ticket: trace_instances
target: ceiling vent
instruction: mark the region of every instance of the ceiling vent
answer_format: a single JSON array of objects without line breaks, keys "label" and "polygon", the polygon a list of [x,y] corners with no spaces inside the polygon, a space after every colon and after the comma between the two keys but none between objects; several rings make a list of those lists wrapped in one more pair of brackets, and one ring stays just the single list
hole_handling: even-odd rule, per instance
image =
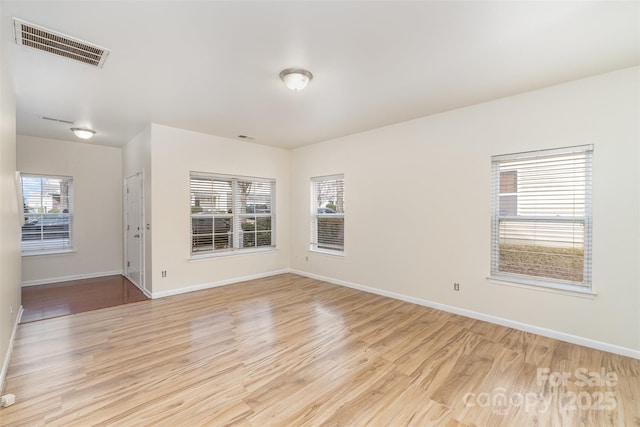
[{"label": "ceiling vent", "polygon": [[44,116],[40,116],[40,118],[44,120],[62,123],[67,124],[71,124],[71,125],[75,124],[75,122],[67,120],[55,118]]},{"label": "ceiling vent", "polygon": [[16,44],[38,49],[56,55],[61,56],[90,65],[95,67],[102,68],[107,57],[110,51],[109,50],[63,34],[27,22],[13,17]]}]

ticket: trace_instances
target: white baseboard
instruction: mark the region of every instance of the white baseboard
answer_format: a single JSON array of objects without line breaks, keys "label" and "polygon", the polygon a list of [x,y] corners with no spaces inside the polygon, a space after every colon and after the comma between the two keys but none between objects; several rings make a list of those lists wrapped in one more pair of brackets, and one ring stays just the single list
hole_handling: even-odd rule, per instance
[{"label": "white baseboard", "polygon": [[33,286],[54,283],[94,278],[115,275],[122,275],[124,271],[120,270],[115,270],[117,271],[112,271],[93,273],[76,275],[57,277],[27,281],[23,281],[21,284],[22,287]]},{"label": "white baseboard", "polygon": [[524,331],[570,343],[584,346],[637,359],[640,359],[640,350],[637,350],[595,340],[562,332],[515,321],[508,319],[474,311],[409,296],[393,292],[370,287],[302,271],[296,270],[292,270],[290,272],[296,274],[359,290],[432,308],[471,318],[488,322]]},{"label": "white baseboard", "polygon": [[134,284],[147,298],[152,299],[153,297],[152,293],[146,289],[142,287],[141,287],[134,283]]},{"label": "white baseboard", "polygon": [[17,314],[15,322],[13,326],[4,360],[2,365],[2,369],[0,372],[0,394],[4,394],[5,383],[9,365],[12,353],[14,341],[18,326],[20,322],[23,312],[23,308],[24,307],[20,306]]},{"label": "white baseboard", "polygon": [[268,277],[291,272],[290,268],[274,271],[239,277],[213,282],[212,282],[164,291],[156,292],[151,292],[151,298],[155,299],[191,292],[227,285],[236,283]]},{"label": "white baseboard", "polygon": [[151,292],[148,291],[133,280],[132,280],[130,276],[125,273],[122,273],[122,276],[126,278],[135,286],[146,296],[149,298],[152,298]]}]

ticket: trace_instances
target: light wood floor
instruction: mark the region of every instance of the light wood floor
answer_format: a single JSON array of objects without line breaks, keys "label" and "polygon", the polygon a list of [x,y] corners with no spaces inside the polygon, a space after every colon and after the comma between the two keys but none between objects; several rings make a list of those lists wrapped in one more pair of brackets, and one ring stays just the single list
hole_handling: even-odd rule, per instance
[{"label": "light wood floor", "polygon": [[[354,426],[505,426],[640,425],[640,361],[550,339],[290,274],[157,300],[153,300],[19,325],[5,392],[16,394],[16,404],[0,410],[0,425],[119,426],[147,425],[160,426],[297,426],[301,425]],[[618,375],[616,382],[580,386],[581,369]],[[545,381],[537,376],[538,367],[555,379],[566,371],[570,377],[565,381]]]}]

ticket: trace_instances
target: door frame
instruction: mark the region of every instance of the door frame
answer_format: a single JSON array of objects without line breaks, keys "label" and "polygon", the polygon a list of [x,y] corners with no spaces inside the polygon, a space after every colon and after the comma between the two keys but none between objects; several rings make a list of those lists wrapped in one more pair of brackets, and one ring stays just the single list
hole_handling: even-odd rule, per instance
[{"label": "door frame", "polygon": [[[124,275],[146,295],[151,298],[151,292],[146,289],[146,265],[145,261],[146,243],[145,208],[144,179],[144,170],[128,176],[123,179],[123,214],[124,218],[123,237],[123,244],[124,248],[123,255],[123,269]],[[128,271],[128,257],[129,249],[127,241],[128,211],[128,195],[127,188],[128,180],[134,177],[138,177],[139,193],[140,228],[139,249],[140,277],[140,283],[135,283],[131,278]]]}]

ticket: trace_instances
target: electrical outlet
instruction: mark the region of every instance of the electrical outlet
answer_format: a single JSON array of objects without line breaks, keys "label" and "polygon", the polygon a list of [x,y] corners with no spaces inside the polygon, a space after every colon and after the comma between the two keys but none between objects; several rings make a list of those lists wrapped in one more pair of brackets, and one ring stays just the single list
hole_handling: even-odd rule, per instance
[{"label": "electrical outlet", "polygon": [[453,289],[455,290],[453,291],[459,291],[460,289],[460,284],[458,283],[454,283]]},{"label": "electrical outlet", "polygon": [[160,273],[162,273],[162,277],[165,278],[167,277],[167,272],[168,271],[164,270]]},{"label": "electrical outlet", "polygon": [[309,261],[309,257],[307,255],[305,258],[306,263],[307,262]]}]

